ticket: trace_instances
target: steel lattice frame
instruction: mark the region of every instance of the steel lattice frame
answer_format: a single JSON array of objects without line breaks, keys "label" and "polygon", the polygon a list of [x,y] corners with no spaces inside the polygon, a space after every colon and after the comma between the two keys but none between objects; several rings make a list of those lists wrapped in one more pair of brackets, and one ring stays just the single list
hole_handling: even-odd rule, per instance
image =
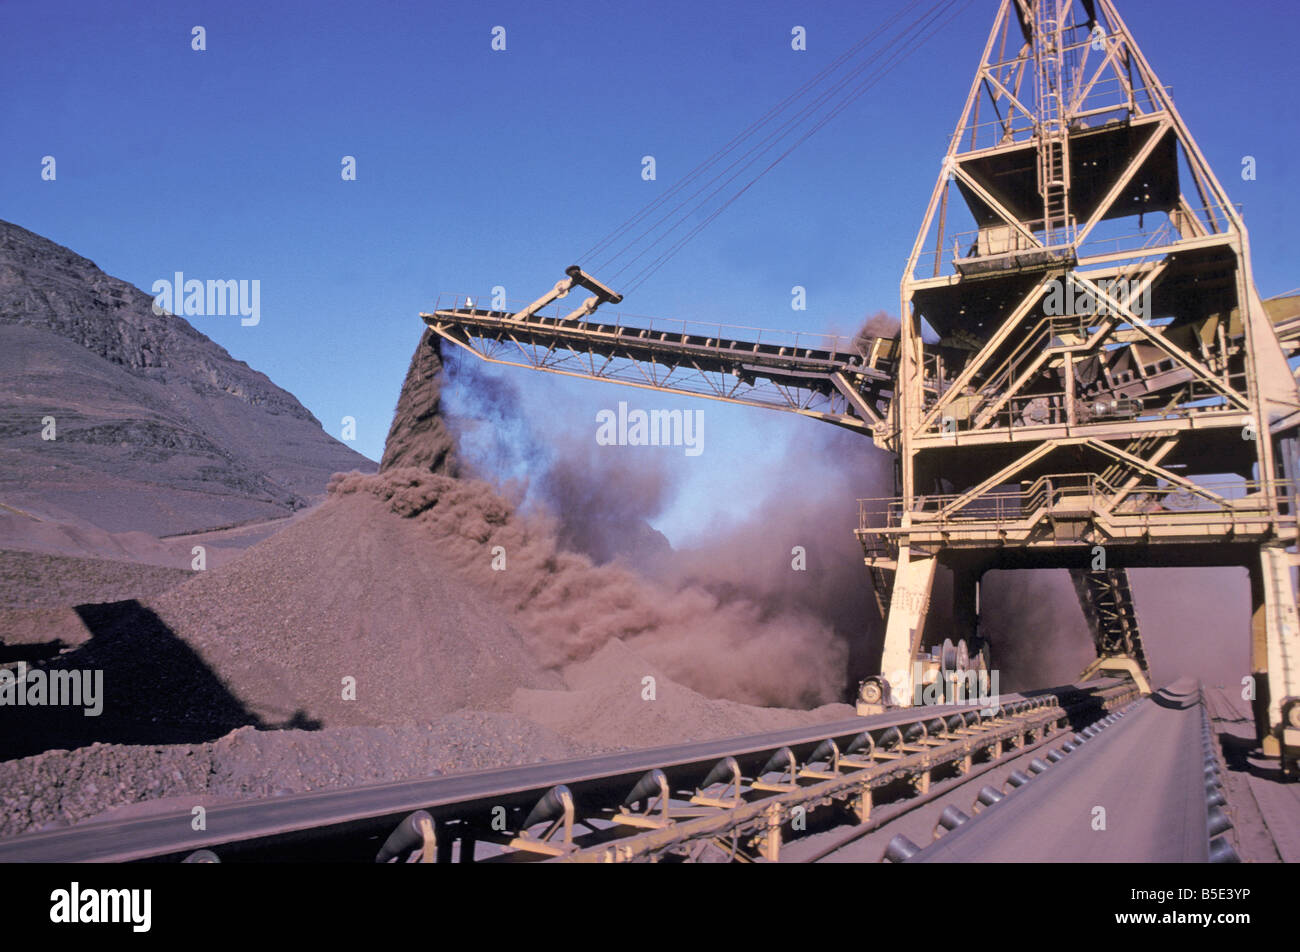
[{"label": "steel lattice frame", "polygon": [[[936,560],[976,579],[990,567],[1058,566],[1073,569],[1081,593],[1127,591],[1127,582],[1112,574],[1110,586],[1085,584],[1098,548],[1113,565],[1245,565],[1256,585],[1254,672],[1269,684],[1268,705],[1258,711],[1261,733],[1280,739],[1280,703],[1300,692],[1300,641],[1287,550],[1295,542],[1295,443],[1300,397],[1272,322],[1254,288],[1245,224],[1110,0],[1002,0],[902,279],[899,381],[888,444],[900,457],[900,496],[881,507],[864,506],[860,537],[871,541],[870,563],[897,571],[883,670],[903,670],[919,644]],[[965,357],[931,371],[923,321],[950,347],[966,347]],[[1098,653],[1115,652],[1116,635],[1098,627]],[[1064,293],[1087,307],[1048,307]],[[1133,624],[1129,652],[1141,655]],[[960,233],[959,216],[975,230]]]}]

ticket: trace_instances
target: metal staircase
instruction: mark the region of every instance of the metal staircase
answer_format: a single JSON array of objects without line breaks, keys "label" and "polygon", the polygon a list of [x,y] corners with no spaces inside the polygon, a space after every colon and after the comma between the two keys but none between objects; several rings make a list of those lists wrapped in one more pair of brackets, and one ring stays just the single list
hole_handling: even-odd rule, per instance
[{"label": "metal staircase", "polygon": [[1126,656],[1137,662],[1145,673],[1148,669],[1147,663],[1137,622],[1127,570],[1122,568],[1109,568],[1098,570],[1071,569],[1070,574],[1082,610],[1091,628],[1099,658]]}]

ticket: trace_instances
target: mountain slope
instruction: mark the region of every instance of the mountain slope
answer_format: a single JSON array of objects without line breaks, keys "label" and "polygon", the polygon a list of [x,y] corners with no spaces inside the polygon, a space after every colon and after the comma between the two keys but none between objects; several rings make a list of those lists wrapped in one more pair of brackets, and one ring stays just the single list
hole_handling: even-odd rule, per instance
[{"label": "mountain slope", "polygon": [[[373,464],[324,432],[318,420],[290,394],[209,339],[179,316],[153,314],[151,295],[102,272],[90,260],[16,225],[0,221],[0,502],[47,520],[93,525],[114,532],[137,530],[156,535],[174,534],[281,516],[322,495],[330,473],[355,469],[374,470]],[[56,440],[42,440],[43,419],[55,419]]]}]

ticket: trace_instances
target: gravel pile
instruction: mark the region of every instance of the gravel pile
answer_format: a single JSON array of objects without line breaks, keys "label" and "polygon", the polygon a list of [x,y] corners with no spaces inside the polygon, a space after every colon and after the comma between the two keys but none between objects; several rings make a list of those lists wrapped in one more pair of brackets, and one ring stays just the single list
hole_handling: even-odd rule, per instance
[{"label": "gravel pile", "polygon": [[227,563],[197,573],[25,555],[0,560],[0,594],[12,594],[8,612],[26,611],[28,628],[67,623],[72,649],[46,666],[98,670],[104,674],[104,712],[88,719],[78,709],[0,709],[0,777],[0,837],[101,816],[371,784],[776,729],[849,716],[846,704],[790,711],[707,697],[680,682],[751,700],[801,698],[811,660],[822,657],[753,605],[725,603],[706,590],[664,590],[624,568],[593,565],[590,559],[564,550],[547,519],[522,518],[484,482],[456,479],[454,445],[439,413],[440,357],[426,334],[412,359],[379,475],[347,474],[332,479],[329,499]]},{"label": "gravel pile", "polygon": [[423,726],[331,729],[316,732],[237,730],[213,743],[135,747],[102,743],[72,751],[53,751],[0,764],[0,837],[67,825],[96,817],[120,817],[163,809],[183,810],[235,799],[279,796],[345,786],[425,778],[447,773],[574,757],[586,752],[548,730],[509,713],[457,712]]},{"label": "gravel pile", "polygon": [[847,704],[831,704],[809,711],[755,707],[723,699],[711,699],[675,682],[620,642],[612,642],[587,660],[564,670],[570,691],[518,690],[511,705],[514,711],[566,737],[576,744],[606,751],[660,746],[768,731],[852,717],[855,709]]},{"label": "gravel pile", "polygon": [[0,550],[0,606],[6,609],[59,609],[82,603],[107,602],[158,595],[193,576],[189,569],[171,568],[107,559],[84,558],[42,554],[28,551]]},{"label": "gravel pile", "polygon": [[[369,726],[426,723],[453,710],[502,710],[516,687],[561,687],[559,676],[543,670],[503,611],[458,577],[455,566],[417,524],[394,515],[373,498],[357,495],[336,499],[258,545],[227,566],[203,574],[161,596],[150,605],[167,628],[190,647],[253,718],[262,726]],[[346,699],[347,679],[355,679],[355,700]]]}]

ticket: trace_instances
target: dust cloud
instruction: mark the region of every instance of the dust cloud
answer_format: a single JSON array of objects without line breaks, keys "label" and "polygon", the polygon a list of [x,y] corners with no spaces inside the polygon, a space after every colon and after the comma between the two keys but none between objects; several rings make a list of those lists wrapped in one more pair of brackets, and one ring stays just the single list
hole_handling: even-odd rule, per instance
[{"label": "dust cloud", "polygon": [[562,549],[558,522],[540,513],[520,513],[488,484],[411,467],[387,470],[376,475],[340,474],[330,483],[331,494],[368,493],[384,501],[395,514],[415,520],[434,537],[441,553],[498,603],[512,610],[528,645],[545,667],[558,669],[587,659],[612,640],[621,640],[676,681],[704,694],[763,706],[810,707],[840,699],[848,649],[828,625],[812,613],[792,607],[775,608],[735,593],[719,594],[698,583],[675,587],[641,576],[618,562],[597,566],[588,556]]},{"label": "dust cloud", "polygon": [[677,551],[650,524],[676,496],[678,471],[661,455],[611,452],[579,438],[543,441],[529,426],[519,388],[454,349],[444,352],[426,335],[412,360],[379,475],[339,475],[330,485],[333,494],[368,493],[383,500],[395,513],[419,521],[469,577],[511,610],[542,664],[557,670],[589,658],[612,640],[623,642],[674,680],[701,693],[757,705],[808,708],[843,699],[878,652],[880,626],[854,530],[857,496],[878,495],[890,471],[889,460],[861,436],[809,425],[790,445],[784,479],[767,498],[754,500],[752,519],[717,528],[699,545]]},{"label": "dust cloud", "polygon": [[[412,361],[379,476],[348,475],[332,485],[335,493],[366,492],[385,500],[396,513],[421,521],[475,580],[512,609],[546,666],[561,668],[586,659],[612,640],[622,641],[675,680],[703,694],[766,706],[810,707],[847,698],[859,678],[877,669],[883,629],[855,536],[856,499],[892,493],[891,459],[861,435],[810,425],[792,440],[777,488],[753,502],[751,518],[715,528],[703,541],[677,550],[652,525],[678,494],[680,472],[661,454],[605,452],[585,438],[542,439],[529,424],[519,387],[458,350],[439,356],[438,342],[426,336]],[[988,572],[982,592],[982,621],[1006,690],[1070,682],[1093,657],[1092,640],[1065,572]],[[941,570],[926,641],[942,640],[951,615],[942,606],[949,588]],[[856,336],[895,336],[898,320],[881,311],[865,321]],[[504,553],[506,568],[493,571],[493,550]]]},{"label": "dust cloud", "polygon": [[990,642],[993,666],[1000,671],[1000,690],[1016,691],[1075,682],[1082,671],[1096,656],[1092,636],[1079,605],[1067,570],[1039,570],[991,571],[985,574],[981,586],[981,632]]}]

